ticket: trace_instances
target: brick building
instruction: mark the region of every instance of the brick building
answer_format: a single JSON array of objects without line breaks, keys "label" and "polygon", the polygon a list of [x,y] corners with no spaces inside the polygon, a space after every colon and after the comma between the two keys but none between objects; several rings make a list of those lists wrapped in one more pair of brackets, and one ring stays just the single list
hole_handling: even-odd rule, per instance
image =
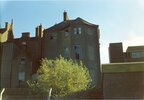
[{"label": "brick building", "polygon": [[10,34],[8,30],[8,28],[6,32],[0,31],[0,36],[4,34],[5,33],[7,37],[11,37],[10,38],[6,38],[4,42],[1,43],[2,47],[2,49],[1,47],[2,52],[0,56],[1,60],[0,69],[1,73],[0,76],[1,81],[0,85],[2,89],[4,87],[7,88],[20,88],[25,87],[26,83],[26,81],[33,78],[34,77],[37,70],[40,65],[40,59],[45,57],[49,59],[54,59],[60,55],[61,55],[67,59],[71,58],[78,61],[82,60],[84,64],[89,68],[90,74],[92,78],[92,85],[97,85],[95,86],[100,87],[101,78],[100,65],[99,39],[100,38],[99,33],[99,26],[97,25],[92,24],[80,18],[77,18],[73,20],[69,20],[68,17],[67,12],[63,12],[63,21],[49,28],[45,29],[42,28],[42,25],[39,25],[36,29],[35,37],[30,37],[30,33],[28,32],[23,32],[21,38],[13,38],[13,31],[12,29]]},{"label": "brick building", "polygon": [[125,51],[127,52],[123,52],[123,48],[122,43],[110,43],[109,46],[109,59],[110,63],[114,63],[125,62],[139,62],[144,61],[144,46],[128,46],[127,50]]}]

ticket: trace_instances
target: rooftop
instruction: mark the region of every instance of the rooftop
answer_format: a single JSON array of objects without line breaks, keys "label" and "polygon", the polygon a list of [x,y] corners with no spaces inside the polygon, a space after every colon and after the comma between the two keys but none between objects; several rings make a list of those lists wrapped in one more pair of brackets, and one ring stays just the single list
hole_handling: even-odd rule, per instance
[{"label": "rooftop", "polygon": [[129,46],[126,51],[127,52],[140,51],[144,51],[144,45],[142,46]]}]

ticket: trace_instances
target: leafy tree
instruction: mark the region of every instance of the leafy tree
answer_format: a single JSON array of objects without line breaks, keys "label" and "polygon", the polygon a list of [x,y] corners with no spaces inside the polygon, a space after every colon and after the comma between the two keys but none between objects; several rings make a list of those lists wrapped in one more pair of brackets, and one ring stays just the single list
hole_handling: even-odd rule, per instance
[{"label": "leafy tree", "polygon": [[35,81],[28,81],[28,85],[32,88],[35,93],[48,93],[48,91],[51,87],[52,89],[52,96],[63,96],[76,92],[87,89],[89,86],[91,79],[88,70],[83,64],[81,61],[79,64],[70,59],[70,60],[65,59],[61,56],[55,60],[48,60],[47,58],[43,59],[42,59],[40,68],[39,68],[37,73],[38,75],[37,82]]}]

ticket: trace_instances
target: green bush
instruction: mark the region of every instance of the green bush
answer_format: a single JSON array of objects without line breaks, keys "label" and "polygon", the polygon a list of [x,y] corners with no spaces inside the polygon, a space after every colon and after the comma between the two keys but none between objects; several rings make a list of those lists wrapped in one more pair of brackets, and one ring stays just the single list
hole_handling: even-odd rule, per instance
[{"label": "green bush", "polygon": [[38,76],[37,81],[29,81],[27,82],[30,88],[32,88],[34,94],[35,93],[46,93],[48,94],[50,88],[52,88],[52,96],[56,97],[59,96],[63,96],[68,95],[72,93],[80,91],[85,90],[89,87],[91,79],[87,68],[86,68],[81,61],[79,64],[70,59],[70,60],[65,59],[61,56],[55,60],[50,60],[46,58],[41,60],[41,65],[37,72]]}]

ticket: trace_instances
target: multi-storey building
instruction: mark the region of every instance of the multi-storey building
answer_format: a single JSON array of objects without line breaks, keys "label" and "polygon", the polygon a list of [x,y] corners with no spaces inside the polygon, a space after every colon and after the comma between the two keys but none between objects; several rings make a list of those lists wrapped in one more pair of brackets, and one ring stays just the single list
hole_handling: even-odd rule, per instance
[{"label": "multi-storey building", "polygon": [[109,57],[110,63],[126,62],[137,62],[144,61],[144,46],[128,46],[127,50],[125,51],[127,52],[123,52],[123,48],[122,43],[110,43],[109,48]]},{"label": "multi-storey building", "polygon": [[128,58],[124,60],[130,62],[144,61],[144,46],[129,46],[126,51],[126,58]]},{"label": "multi-storey building", "polygon": [[[28,32],[23,32],[21,38],[15,38],[17,39],[12,38],[9,40],[4,41],[6,42],[1,43],[2,48],[0,49],[2,50],[1,57],[1,62],[0,66],[1,74],[1,87],[11,88],[12,87],[25,87],[26,80],[32,79],[31,78],[32,76],[36,71],[39,65],[39,61],[42,57],[42,52],[41,47],[42,41],[41,36],[42,38],[42,27],[41,25],[36,28],[36,36],[34,37],[30,37],[30,33]],[[7,31],[4,33],[1,34],[6,34],[8,35],[13,33],[7,33],[10,31]],[[11,36],[13,36],[12,34]]]},{"label": "multi-storey building", "polygon": [[92,83],[94,86],[94,84],[98,85],[100,80],[100,64],[99,39],[100,38],[99,33],[99,29],[98,25],[95,25],[88,22],[80,18],[77,18],[73,20],[68,20],[68,17],[66,12],[64,12],[64,17],[62,22],[53,26],[49,28],[44,30],[44,38],[43,36],[44,42],[44,57],[52,58],[52,59],[60,55],[60,54],[66,58],[70,58],[74,59],[78,61],[82,60],[84,64],[88,67],[89,70],[93,81]]},{"label": "multi-storey building", "polygon": [[[54,59],[59,56],[61,55],[67,59],[71,58],[74,60],[79,61],[77,62],[82,61],[86,65],[89,70],[90,74],[92,78],[92,84],[90,85],[95,85],[100,88],[101,76],[100,69],[100,65],[99,38],[100,38],[98,25],[95,25],[88,22],[80,18],[77,18],[73,20],[69,20],[67,14],[67,12],[64,12],[63,17],[63,21],[47,29],[43,30],[42,25],[39,25],[36,29],[36,33],[35,37],[30,37],[30,33],[26,32],[22,33],[22,37],[14,39],[15,38],[11,38],[11,41],[5,41],[2,45],[1,65],[1,87],[13,88],[18,87],[25,87],[25,85],[26,81],[33,78],[34,77],[37,70],[40,65],[40,59],[45,57],[49,59]],[[14,35],[10,35],[11,37]]]}]

